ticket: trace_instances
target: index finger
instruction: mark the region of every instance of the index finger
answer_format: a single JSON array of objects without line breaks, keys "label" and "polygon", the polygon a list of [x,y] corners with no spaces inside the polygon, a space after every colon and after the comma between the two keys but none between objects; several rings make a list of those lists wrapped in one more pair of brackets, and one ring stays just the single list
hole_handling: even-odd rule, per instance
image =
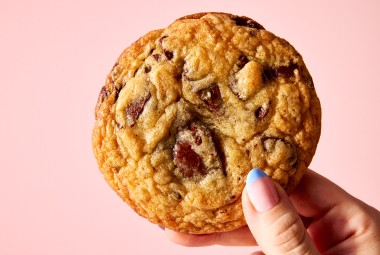
[{"label": "index finger", "polygon": [[289,197],[297,211],[297,212],[303,216],[311,218],[315,218],[322,215],[335,206],[339,204],[343,201],[349,201],[354,198],[337,185],[331,181],[324,177],[309,169],[303,177],[301,181],[295,190],[291,193]]}]

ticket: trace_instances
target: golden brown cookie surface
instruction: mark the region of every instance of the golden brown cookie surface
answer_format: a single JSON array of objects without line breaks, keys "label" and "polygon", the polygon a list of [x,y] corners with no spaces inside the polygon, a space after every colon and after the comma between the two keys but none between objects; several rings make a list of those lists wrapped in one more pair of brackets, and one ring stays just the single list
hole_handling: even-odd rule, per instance
[{"label": "golden brown cookie surface", "polygon": [[141,38],[124,51],[110,73],[104,86],[101,90],[96,108],[96,119],[93,135],[93,147],[98,164],[108,183],[134,210],[151,221],[177,231],[192,233],[207,233],[232,230],[245,224],[240,199],[247,173],[254,167],[262,168],[272,179],[278,181],[289,193],[297,185],[314,155],[319,138],[321,125],[321,109],[311,78],[301,57],[289,43],[267,31],[259,24],[247,18],[221,13],[202,13],[181,18],[165,29],[151,32]]}]

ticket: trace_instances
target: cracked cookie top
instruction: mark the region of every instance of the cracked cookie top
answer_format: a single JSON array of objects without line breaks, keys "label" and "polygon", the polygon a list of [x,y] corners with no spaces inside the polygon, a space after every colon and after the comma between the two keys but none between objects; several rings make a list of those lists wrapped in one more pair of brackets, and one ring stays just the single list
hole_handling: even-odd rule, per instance
[{"label": "cracked cookie top", "polygon": [[285,40],[276,36],[252,19],[223,13],[201,13],[180,18],[166,28],[150,32],[128,47],[120,56],[107,78],[106,83],[101,89],[95,111],[96,120],[93,132],[93,148],[99,167],[108,183],[137,213],[155,223],[177,231],[192,233],[208,233],[232,230],[245,225],[241,204],[241,196],[245,183],[245,178],[250,169],[258,167],[290,192],[296,187],[311,161],[316,149],[321,130],[321,108],[311,77],[300,54]]}]

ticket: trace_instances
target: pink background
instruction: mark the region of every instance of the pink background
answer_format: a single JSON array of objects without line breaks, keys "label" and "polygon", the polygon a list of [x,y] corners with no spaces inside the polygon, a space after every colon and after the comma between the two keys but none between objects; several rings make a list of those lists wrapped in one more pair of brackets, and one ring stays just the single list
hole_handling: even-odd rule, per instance
[{"label": "pink background", "polygon": [[91,150],[91,132],[94,121],[93,111],[98,94],[108,72],[123,49],[149,30],[165,27],[179,16],[204,11],[220,11],[249,16],[260,22],[269,30],[289,40],[302,54],[312,75],[323,106],[323,130],[319,146],[311,167],[334,181],[356,196],[375,207],[380,208],[379,188],[380,168],[379,144],[380,75],[380,28],[379,1],[242,1],[182,1],[178,0],[144,1],[97,1],[83,0],[53,1],[1,0],[0,5],[0,171],[0,255],[23,254],[112,254],[116,255],[133,254],[251,254],[252,248],[232,247],[184,248],[170,243],[158,227],[137,216],[107,185],[99,172]]}]

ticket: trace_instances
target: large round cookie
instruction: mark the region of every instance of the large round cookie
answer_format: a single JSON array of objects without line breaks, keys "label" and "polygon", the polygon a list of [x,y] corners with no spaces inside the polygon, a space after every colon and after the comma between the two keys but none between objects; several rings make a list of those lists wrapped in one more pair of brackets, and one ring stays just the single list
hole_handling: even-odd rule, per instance
[{"label": "large round cookie", "polygon": [[232,230],[245,225],[241,202],[241,197],[247,173],[254,167],[261,168],[289,192],[295,188],[311,161],[316,149],[320,134],[321,122],[321,110],[311,77],[299,53],[286,41],[265,30],[260,24],[248,18],[222,13],[200,13],[179,19],[165,29],[150,32],[128,47],[118,59],[101,90],[96,108],[96,119],[93,135],[93,148],[98,164],[108,183],[135,211],[152,222],[177,231],[192,233],[207,233]]}]

